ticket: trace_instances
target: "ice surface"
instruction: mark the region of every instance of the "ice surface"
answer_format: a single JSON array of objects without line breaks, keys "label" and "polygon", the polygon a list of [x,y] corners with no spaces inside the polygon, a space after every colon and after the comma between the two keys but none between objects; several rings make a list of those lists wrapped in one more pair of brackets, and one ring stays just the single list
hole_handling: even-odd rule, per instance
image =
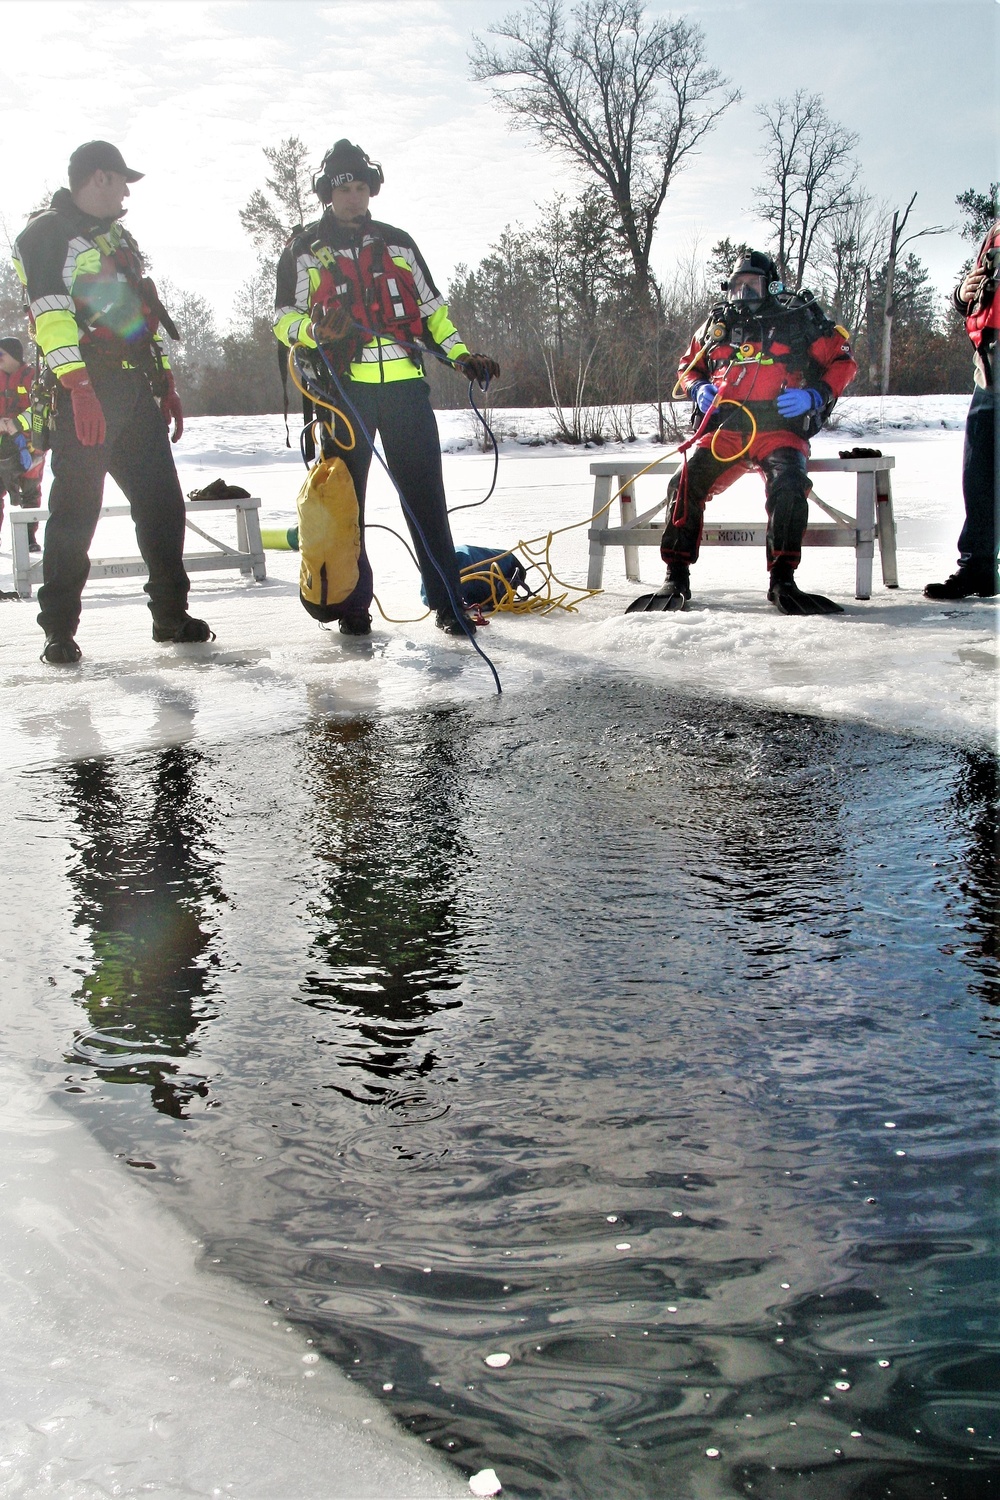
[{"label": "ice surface", "polygon": [[[971,743],[993,743],[996,723],[995,609],[989,600],[938,606],[922,599],[923,584],[952,572],[962,516],[960,469],[965,396],[845,400],[838,410],[839,428],[813,443],[818,457],[863,438],[893,455],[901,588],[890,593],[881,586],[878,558],[871,601],[853,599],[854,551],[807,548],[799,576],[802,587],[829,593],[846,607],[844,617],[799,619],[778,616],[765,600],[766,576],[762,549],[707,548],[693,574],[694,607],[684,615],[624,616],[625,605],[642,587],[625,581],[622,551],[608,550],[604,594],[572,615],[498,619],[480,634],[509,693],[559,677],[615,672],[637,675],[651,684],[764,704]],[[154,647],[138,580],[101,580],[88,586],[79,637],[86,656],[82,668],[59,671],[38,663],[40,640],[31,603],[1,605],[0,677],[7,765],[23,767],[195,738],[215,739],[287,728],[316,712],[377,712],[490,695],[493,686],[484,665],[464,641],[446,641],[422,613],[414,565],[393,535],[372,529],[369,539],[380,603],[395,623],[378,622],[369,642],[353,642],[319,629],[297,603],[297,555],[268,553],[268,582],[259,586],[231,574],[195,575],[191,608],[209,618],[219,638],[209,647]],[[456,540],[504,546],[588,517],[593,493],[588,464],[621,448],[579,449],[506,440],[496,495],[483,507],[454,516]],[[292,524],[302,463],[284,444],[280,417],[193,419],[177,454],[185,491],[223,473],[262,497],[264,526]],[[468,412],[439,413],[450,503],[475,501],[488,487],[493,459],[474,450]],[[763,516],[761,481],[751,474],[709,507],[714,520]],[[586,576],[586,525],[556,538],[552,555],[561,578],[582,586]],[[399,504],[382,471],[374,470],[369,489],[368,519],[404,531]],[[100,526],[93,555],[135,552],[131,522],[110,520]],[[847,507],[853,500],[853,476],[822,475],[816,485],[824,500]],[[552,424],[544,411],[497,415],[528,438]],[[639,554],[646,589],[663,579],[655,548]],[[639,480],[639,506],[645,509],[663,494],[663,479]],[[629,458],[652,459],[658,450],[644,439],[628,447]],[[226,517],[218,534],[232,541],[232,523]]]},{"label": "ice surface", "polygon": [[78,1126],[42,1097],[25,1076],[5,1061],[0,1067],[0,1487],[2,1495],[94,1500],[109,1496],[211,1497],[384,1500],[468,1495],[467,1486],[422,1444],[402,1434],[379,1405],[306,1347],[305,1337],[229,1280],[197,1269],[198,1244]]}]

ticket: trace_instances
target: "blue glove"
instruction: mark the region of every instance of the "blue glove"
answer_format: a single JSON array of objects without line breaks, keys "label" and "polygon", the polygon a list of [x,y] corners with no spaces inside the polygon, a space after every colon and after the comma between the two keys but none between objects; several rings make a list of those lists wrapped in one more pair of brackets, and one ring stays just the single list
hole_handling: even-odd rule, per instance
[{"label": "blue glove", "polygon": [[784,417],[797,417],[821,408],[824,403],[821,393],[812,387],[804,389],[790,389],[779,395],[776,400],[777,411]]},{"label": "blue glove", "polygon": [[701,381],[692,388],[692,395],[699,410],[702,414],[707,414],[718,392],[718,388],[713,384],[707,381]]},{"label": "blue glove", "polygon": [[28,471],[34,463],[34,459],[29,449],[27,439],[23,433],[19,433],[15,435],[15,442],[17,446],[19,459],[22,467],[24,471]]}]

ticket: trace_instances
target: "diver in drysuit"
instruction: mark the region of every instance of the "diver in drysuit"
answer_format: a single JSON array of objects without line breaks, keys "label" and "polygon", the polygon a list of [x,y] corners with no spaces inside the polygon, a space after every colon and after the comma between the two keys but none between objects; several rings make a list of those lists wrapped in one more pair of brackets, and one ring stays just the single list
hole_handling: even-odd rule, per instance
[{"label": "diver in drysuit", "polygon": [[[690,567],[698,558],[705,503],[753,467],[764,476],[767,534],[768,599],[783,614],[840,613],[840,607],[823,596],[803,593],[794,582],[807,520],[809,438],[819,431],[837,400],[858,372],[846,330],[833,324],[810,293],[786,293],[773,259],[754,249],[737,263],[725,288],[726,300],[714,307],[679,363],[679,384],[694,402],[698,437],[691,454],[670,482],[667,519],[660,550],[668,570],[662,590],[633,602],[632,610],[683,610],[691,598]],[[757,426],[749,427],[748,411]]]}]

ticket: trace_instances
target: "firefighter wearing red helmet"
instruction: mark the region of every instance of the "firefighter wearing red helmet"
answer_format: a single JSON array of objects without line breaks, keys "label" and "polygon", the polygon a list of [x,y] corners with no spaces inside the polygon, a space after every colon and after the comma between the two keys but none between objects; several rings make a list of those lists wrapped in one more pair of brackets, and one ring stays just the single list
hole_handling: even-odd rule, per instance
[{"label": "firefighter wearing red helmet", "polygon": [[810,293],[786,294],[773,259],[753,249],[738,261],[725,288],[726,300],[713,308],[679,363],[679,384],[695,403],[694,419],[699,434],[690,457],[670,482],[667,522],[660,545],[668,576],[661,590],[643,601],[643,608],[658,610],[685,609],[691,597],[690,568],[698,558],[705,503],[752,468],[764,476],[767,534],[768,599],[784,614],[839,613],[839,606],[820,595],[802,593],[794,582],[807,520],[809,438],[823,426],[835,403],[858,372],[846,329],[834,325]]},{"label": "firefighter wearing red helmet", "polygon": [[[378,430],[390,472],[401,493],[425,591],[439,627],[450,635],[470,635],[476,627],[455,613],[462,592],[445,497],[438,432],[423,371],[422,351],[435,349],[480,386],[499,375],[499,366],[487,356],[471,353],[458,334],[418,247],[408,232],[372,218],[367,205],[383,184],[383,170],[357,146],[342,138],[328,153],[313,186],[325,209],[321,218],[298,233],[284,249],[278,266],[274,334],[284,345],[320,346],[348,389],[350,402],[365,427],[355,433],[355,447],[341,455],[350,472],[358,500],[363,538],[365,489],[372,456],[371,438]],[[340,631],[351,636],[370,633],[371,569],[362,545],[358,586],[341,607]],[[322,382],[323,362],[313,364]]]}]

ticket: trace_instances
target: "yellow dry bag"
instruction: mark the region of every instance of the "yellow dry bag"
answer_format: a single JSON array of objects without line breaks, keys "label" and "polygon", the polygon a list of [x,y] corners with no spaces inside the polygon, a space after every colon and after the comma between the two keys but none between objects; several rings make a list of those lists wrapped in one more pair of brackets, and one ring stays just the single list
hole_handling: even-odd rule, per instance
[{"label": "yellow dry bag", "polygon": [[338,618],[343,612],[340,607],[358,586],[361,545],[358,504],[351,475],[342,459],[335,457],[317,463],[309,471],[298,495],[299,548],[301,556],[300,579],[300,599],[307,611],[317,619],[328,620]]}]

